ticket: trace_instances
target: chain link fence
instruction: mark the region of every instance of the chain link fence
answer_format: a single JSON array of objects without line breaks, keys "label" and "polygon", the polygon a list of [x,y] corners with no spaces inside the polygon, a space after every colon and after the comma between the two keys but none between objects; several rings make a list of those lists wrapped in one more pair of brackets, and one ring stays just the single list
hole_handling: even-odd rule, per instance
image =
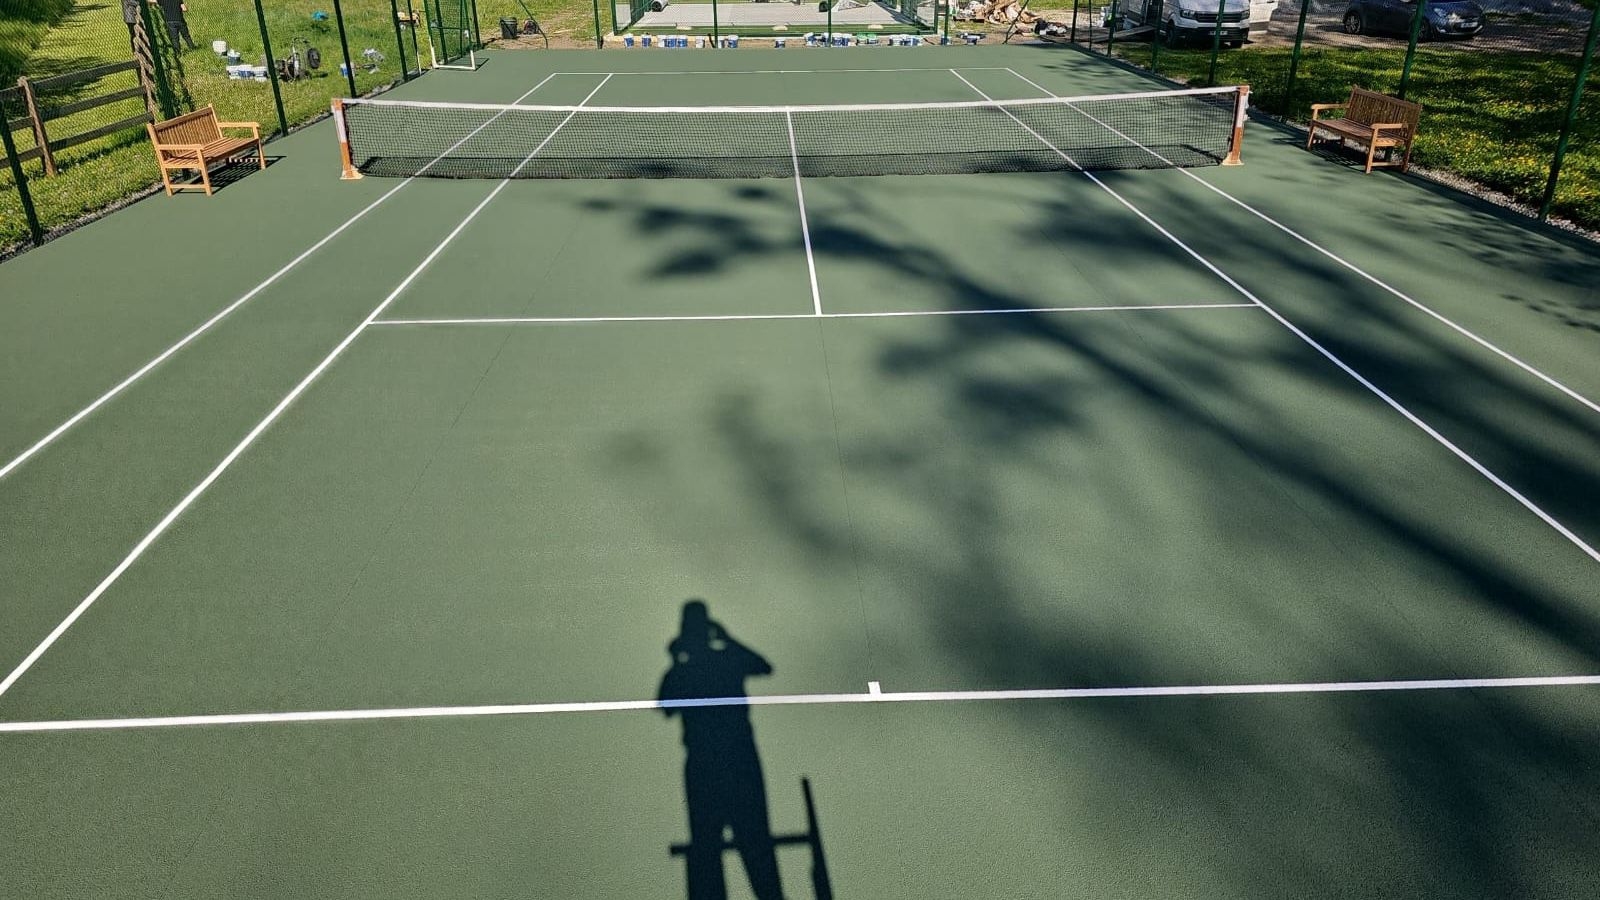
[{"label": "chain link fence", "polygon": [[1537,216],[1551,215],[1600,231],[1600,100],[1587,84],[1600,17],[1593,0],[1237,0],[1083,0],[1075,5],[1044,11],[1045,18],[1064,26],[1057,38],[1187,84],[1248,83],[1255,108],[1299,124],[1309,120],[1311,103],[1343,102],[1354,85],[1420,102],[1424,112],[1412,160],[1434,174],[1481,192],[1485,188]]},{"label": "chain link fence", "polygon": [[259,121],[267,134],[281,134],[328,113],[332,98],[370,94],[420,73],[429,59],[421,0],[46,0],[9,0],[0,12],[0,120],[5,156],[0,162],[0,255],[71,227],[77,222],[149,192],[159,180],[144,123],[212,105],[224,121]]}]

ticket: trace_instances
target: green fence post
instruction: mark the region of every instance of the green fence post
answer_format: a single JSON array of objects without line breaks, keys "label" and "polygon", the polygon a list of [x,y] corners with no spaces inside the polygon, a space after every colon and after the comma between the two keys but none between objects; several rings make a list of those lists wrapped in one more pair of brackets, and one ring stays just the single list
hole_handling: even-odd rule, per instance
[{"label": "green fence post", "polygon": [[1600,4],[1597,4],[1590,26],[1583,55],[1580,62],[1567,112],[1559,137],[1538,217],[1541,222],[1547,220],[1553,201],[1571,132],[1579,113],[1586,81],[1600,38]]},{"label": "green fence post", "polygon": [[1076,44],[1076,30],[1078,15],[1079,0],[1073,0],[1073,8],[1069,36],[1069,43]]},{"label": "green fence post", "polygon": [[1412,69],[1421,29],[1426,14],[1427,0],[1417,0],[1416,9],[1410,25],[1408,45],[1404,61],[1400,83],[1397,96],[1401,99],[1406,99]]},{"label": "green fence post", "polygon": [[36,212],[28,185],[28,181],[20,160],[9,125],[9,115],[0,102],[0,140],[16,184],[20,200],[31,237],[35,246],[42,244],[44,239],[44,233]]},{"label": "green fence post", "polygon": [[410,71],[406,59],[404,41],[400,25],[398,5],[396,0],[390,0],[391,16],[401,68],[402,81],[410,81]]},{"label": "green fence post", "polygon": [[420,56],[420,49],[416,31],[417,17],[411,0],[405,0],[409,19],[407,31],[409,32],[412,51],[412,58],[416,64],[416,72],[420,75],[423,71]]},{"label": "green fence post", "polygon": [[[1158,63],[1162,38],[1161,27],[1164,20],[1164,3],[1159,2],[1154,5],[1155,12],[1151,40],[1152,45],[1151,60],[1151,73],[1159,73]],[[1151,8],[1146,0],[1145,12],[1148,12]]]},{"label": "green fence post", "polygon": [[358,92],[354,75],[354,67],[350,54],[345,23],[342,11],[341,0],[333,0],[334,11],[344,63],[344,69],[351,98],[358,97]]},{"label": "green fence post", "polygon": [[471,30],[474,49],[482,49],[484,45],[481,38],[481,30],[477,5],[477,0],[470,0]]},{"label": "green fence post", "polygon": [[156,29],[150,4],[141,4],[141,16],[151,57],[150,61],[156,89],[157,103],[161,110],[163,118],[173,118],[182,113],[165,70],[165,58],[158,35],[165,32]]},{"label": "green fence post", "polygon": [[1296,36],[1292,51],[1285,92],[1282,111],[1284,115],[1292,115],[1292,101],[1297,74],[1298,64],[1303,45],[1303,39],[1307,21],[1307,16],[1311,0],[1301,0],[1301,7],[1298,19]]},{"label": "green fence post", "polygon": [[1213,35],[1213,43],[1211,51],[1207,81],[1208,85],[1216,85],[1218,59],[1221,43],[1221,37],[1226,4],[1226,0],[1219,0],[1216,22]]},{"label": "green fence post", "polygon": [[713,49],[720,47],[719,35],[718,6],[717,0],[711,0],[712,16],[712,25]]},{"label": "green fence post", "polygon": [[1119,0],[1113,0],[1109,9],[1107,51],[1106,56],[1113,56],[1113,48],[1116,31],[1117,18],[1118,14],[1118,4]]},{"label": "green fence post", "polygon": [[[603,49],[603,42],[601,26],[601,19],[599,5],[599,0],[594,0],[593,5],[593,18],[595,33],[595,41],[597,49]],[[613,5],[613,16],[614,14],[614,3]]]},{"label": "green fence post", "polygon": [[270,80],[280,127],[279,134],[286,135],[288,130],[286,115],[283,104],[275,60],[271,46],[269,32],[266,22],[261,0],[254,0],[260,35],[267,60],[266,66]]},{"label": "green fence post", "polygon": [[825,0],[827,7],[827,22],[826,26],[827,32],[827,40],[825,46],[829,47],[833,47],[833,10],[836,0]]}]

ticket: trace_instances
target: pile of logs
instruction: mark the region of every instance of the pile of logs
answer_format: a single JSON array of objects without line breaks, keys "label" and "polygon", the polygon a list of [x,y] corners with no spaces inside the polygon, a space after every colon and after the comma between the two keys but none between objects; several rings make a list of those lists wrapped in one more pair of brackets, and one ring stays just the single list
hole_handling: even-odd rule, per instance
[{"label": "pile of logs", "polygon": [[1021,0],[969,0],[956,8],[956,19],[966,21],[980,21],[996,25],[1031,25],[1040,18],[1026,8],[1026,3]]}]

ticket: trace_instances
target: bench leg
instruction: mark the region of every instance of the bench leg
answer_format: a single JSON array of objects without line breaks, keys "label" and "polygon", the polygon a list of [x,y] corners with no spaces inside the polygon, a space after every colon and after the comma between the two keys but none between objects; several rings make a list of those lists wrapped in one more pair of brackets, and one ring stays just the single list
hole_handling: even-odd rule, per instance
[{"label": "bench leg", "polygon": [[258,139],[256,142],[256,151],[259,162],[259,169],[263,170],[267,167],[267,163],[265,157],[261,141]]},{"label": "bench leg", "polygon": [[1365,168],[1365,174],[1371,174],[1374,165],[1377,147],[1376,143],[1373,142],[1369,144]]},{"label": "bench leg", "polygon": [[1408,142],[1405,147],[1405,151],[1400,168],[1402,173],[1408,172],[1409,164],[1412,152],[1412,143]]},{"label": "bench leg", "polygon": [[171,180],[169,168],[162,163],[159,167],[166,195],[170,197],[174,195],[175,191]]},{"label": "bench leg", "polygon": [[1312,149],[1315,140],[1316,130],[1315,121],[1308,127],[1308,137],[1304,148],[1308,150]]},{"label": "bench leg", "polygon": [[201,155],[199,162],[202,183],[207,196],[213,195],[213,188],[209,176],[209,164],[205,157]]}]

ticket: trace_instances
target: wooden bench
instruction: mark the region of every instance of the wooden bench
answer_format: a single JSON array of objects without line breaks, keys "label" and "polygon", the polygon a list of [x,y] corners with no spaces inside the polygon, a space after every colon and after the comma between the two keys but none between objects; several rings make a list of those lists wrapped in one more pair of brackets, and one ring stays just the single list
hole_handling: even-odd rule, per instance
[{"label": "wooden bench", "polygon": [[[169,174],[172,170],[198,170],[201,175],[201,186],[209,196],[213,193],[209,170],[210,164],[230,161],[234,158],[253,155],[259,160],[260,168],[267,168],[257,122],[219,122],[213,107],[208,105],[193,112],[171,119],[146,125],[157,159],[165,189],[169,196],[179,190],[193,189],[194,185],[174,184]],[[249,129],[250,137],[228,137],[223,134],[223,129]]]},{"label": "wooden bench", "polygon": [[[1368,146],[1365,172],[1370,173],[1375,166],[1399,167],[1402,172],[1407,171],[1422,107],[1418,104],[1353,86],[1350,97],[1345,103],[1333,104],[1326,103],[1312,104],[1312,119],[1308,130],[1307,149],[1312,147],[1320,131],[1326,132],[1342,143],[1346,140],[1355,140]],[[1404,146],[1404,155],[1398,163],[1393,160],[1394,148]],[[1343,117],[1323,118],[1322,113],[1343,109]],[[1379,162],[1376,157],[1379,148],[1385,148],[1385,161]]]}]

